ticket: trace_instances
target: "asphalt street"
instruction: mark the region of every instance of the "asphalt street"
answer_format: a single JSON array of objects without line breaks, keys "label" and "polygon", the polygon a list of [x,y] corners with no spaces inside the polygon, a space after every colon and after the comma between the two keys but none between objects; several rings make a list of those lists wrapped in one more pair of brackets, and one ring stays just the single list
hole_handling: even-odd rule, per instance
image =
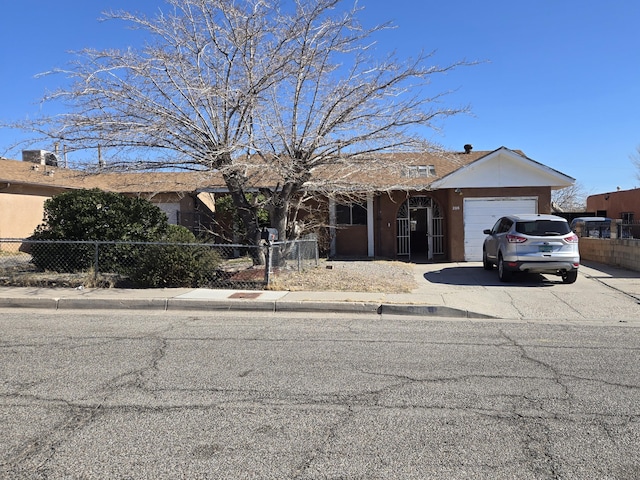
[{"label": "asphalt street", "polygon": [[367,314],[349,315],[325,313],[205,312],[88,312],[6,309],[0,310],[0,414],[3,440],[0,444],[0,477],[10,479],[141,479],[290,479],[462,479],[640,478],[638,443],[640,439],[640,364],[638,327],[632,323],[586,321],[454,319]]}]

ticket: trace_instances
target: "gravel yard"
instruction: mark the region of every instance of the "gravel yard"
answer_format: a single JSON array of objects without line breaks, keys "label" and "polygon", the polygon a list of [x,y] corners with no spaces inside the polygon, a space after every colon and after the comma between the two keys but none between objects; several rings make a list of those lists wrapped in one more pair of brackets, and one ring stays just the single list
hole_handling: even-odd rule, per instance
[{"label": "gravel yard", "polygon": [[282,271],[277,273],[270,287],[271,290],[301,291],[339,291],[362,292],[408,293],[417,287],[412,266],[404,262],[379,260],[371,261],[364,260],[344,261],[333,261],[321,260],[318,267],[309,268],[301,272],[293,271]]},{"label": "gravel yard", "polygon": [[[337,261],[321,259],[317,267],[308,267],[300,272],[294,269],[277,271],[273,277],[269,290],[300,291],[331,291],[356,292],[407,293],[417,287],[412,266],[404,262],[387,260],[365,260]],[[117,276],[101,273],[99,281],[94,280],[92,272],[75,273],[37,272],[30,262],[30,256],[25,254],[0,256],[0,286],[26,286],[75,288],[80,285],[89,288],[108,288],[119,287]],[[249,270],[260,282],[264,277],[264,273],[258,268],[257,270]]]}]

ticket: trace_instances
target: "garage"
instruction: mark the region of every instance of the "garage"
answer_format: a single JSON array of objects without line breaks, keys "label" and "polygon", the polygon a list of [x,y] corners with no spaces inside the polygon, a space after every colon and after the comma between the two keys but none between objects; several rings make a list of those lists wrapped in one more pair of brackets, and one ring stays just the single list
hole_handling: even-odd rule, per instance
[{"label": "garage", "polygon": [[482,261],[482,245],[485,237],[483,230],[492,227],[501,216],[512,214],[533,214],[537,213],[538,197],[494,197],[490,198],[465,198],[463,206],[464,212],[464,243],[465,261]]}]

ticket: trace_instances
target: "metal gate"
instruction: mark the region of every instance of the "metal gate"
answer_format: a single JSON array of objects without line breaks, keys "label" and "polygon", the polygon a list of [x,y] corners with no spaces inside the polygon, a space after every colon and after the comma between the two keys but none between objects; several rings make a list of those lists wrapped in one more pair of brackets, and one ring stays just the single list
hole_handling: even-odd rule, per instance
[{"label": "metal gate", "polygon": [[409,197],[400,207],[397,214],[397,256],[411,256],[411,213],[412,209],[427,209],[427,216],[428,258],[432,259],[434,255],[444,254],[444,246],[443,218],[438,203],[430,197],[424,196]]}]

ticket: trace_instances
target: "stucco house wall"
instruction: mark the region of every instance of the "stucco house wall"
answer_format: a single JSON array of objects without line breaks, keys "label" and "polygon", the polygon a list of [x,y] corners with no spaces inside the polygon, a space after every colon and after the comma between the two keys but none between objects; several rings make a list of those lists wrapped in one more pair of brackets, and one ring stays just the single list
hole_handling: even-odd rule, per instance
[{"label": "stucco house wall", "polygon": [[0,193],[0,210],[2,217],[2,221],[0,221],[0,238],[22,238],[30,236],[33,232],[36,226],[43,222],[43,206],[48,197],[35,195],[15,194]]},{"label": "stucco house wall", "polygon": [[24,238],[29,236],[34,232],[35,228],[43,222],[44,210],[44,201],[61,192],[65,189],[51,186],[42,186],[7,182],[0,185],[0,238]]},{"label": "stucco house wall", "polygon": [[336,229],[336,248],[341,254],[341,256],[350,257],[367,257],[367,229],[366,225],[355,225]]},{"label": "stucco house wall", "polygon": [[600,216],[604,216],[616,219],[622,218],[622,213],[634,213],[633,220],[640,220],[640,188],[625,190],[604,193],[588,196],[587,201],[586,210]]}]

